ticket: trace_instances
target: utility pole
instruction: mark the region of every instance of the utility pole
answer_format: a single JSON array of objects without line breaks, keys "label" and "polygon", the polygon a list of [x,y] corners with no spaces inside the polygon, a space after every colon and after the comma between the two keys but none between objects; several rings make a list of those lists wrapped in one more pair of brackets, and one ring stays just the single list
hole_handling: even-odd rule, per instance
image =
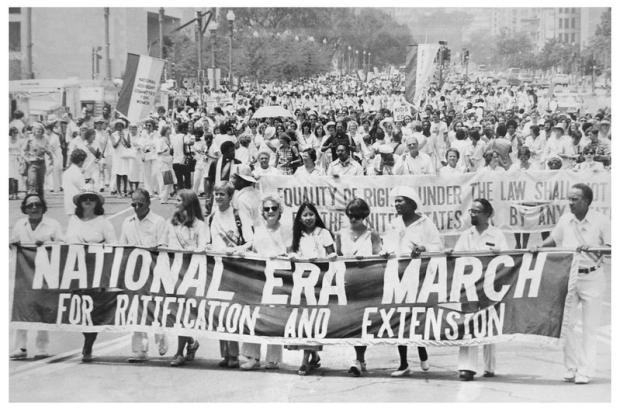
[{"label": "utility pole", "polygon": [[[164,18],[164,14],[165,10],[162,6],[159,10],[159,17],[158,21],[159,25],[159,34],[160,54],[159,58],[164,59],[164,38],[163,34]],[[163,77],[164,75],[164,81],[166,81],[167,77],[167,72],[166,68],[167,64],[164,64]]]},{"label": "utility pole", "polygon": [[197,24],[196,28],[197,44],[197,50],[198,68],[197,72],[200,91],[199,91],[201,106],[202,104],[203,79],[202,70],[203,70],[202,65],[202,49],[203,45],[202,30],[202,21],[203,13],[197,10],[196,15],[196,20]]},{"label": "utility pole", "polygon": [[26,10],[26,74],[26,79],[33,79],[34,77],[33,69],[32,52],[32,8],[28,7]]},{"label": "utility pole", "polygon": [[109,7],[104,7],[104,24],[105,36],[104,34],[105,42],[104,50],[105,66],[105,75],[104,80],[111,80],[111,71],[110,48],[109,23],[109,17],[110,11]]}]

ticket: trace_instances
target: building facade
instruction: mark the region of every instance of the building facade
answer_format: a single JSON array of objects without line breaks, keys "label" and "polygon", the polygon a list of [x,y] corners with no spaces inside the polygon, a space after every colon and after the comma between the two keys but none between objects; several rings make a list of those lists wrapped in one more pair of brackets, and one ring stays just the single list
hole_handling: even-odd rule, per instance
[{"label": "building facade", "polygon": [[[9,80],[17,80],[31,77],[40,79],[77,77],[82,80],[103,79],[105,72],[105,25],[104,8],[49,8],[38,7],[29,9],[23,8],[9,8]],[[159,8],[109,8],[109,37],[110,71],[111,79],[121,78],[125,67],[127,53],[145,54],[159,56]],[[165,34],[194,17],[195,10],[187,8],[169,8],[164,10],[163,30]],[[28,42],[29,32],[31,37],[32,73],[28,73]]]}]

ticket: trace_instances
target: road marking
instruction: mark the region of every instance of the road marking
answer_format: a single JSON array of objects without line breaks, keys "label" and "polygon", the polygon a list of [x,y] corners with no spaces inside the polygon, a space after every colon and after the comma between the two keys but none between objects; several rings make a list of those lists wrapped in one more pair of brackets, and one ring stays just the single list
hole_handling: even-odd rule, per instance
[{"label": "road marking", "polygon": [[134,209],[131,207],[129,207],[125,209],[107,217],[106,219],[110,220],[118,216],[123,214],[128,211]]},{"label": "road marking", "polygon": [[[25,374],[29,374],[45,367],[50,367],[44,365],[53,365],[53,362],[61,361],[74,355],[81,354],[82,348],[60,353],[45,359],[40,360],[21,366],[10,374],[10,376],[15,377],[19,376],[20,377]],[[112,351],[126,344],[130,341],[132,335],[130,334],[101,343],[95,344],[96,352],[99,353],[105,353],[109,351]],[[81,358],[78,359],[81,363]],[[57,369],[57,366],[52,369]]]}]

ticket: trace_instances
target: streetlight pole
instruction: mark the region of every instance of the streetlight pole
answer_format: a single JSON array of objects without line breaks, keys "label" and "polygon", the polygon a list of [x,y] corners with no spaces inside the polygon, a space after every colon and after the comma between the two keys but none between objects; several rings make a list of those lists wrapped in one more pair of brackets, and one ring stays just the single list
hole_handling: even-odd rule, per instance
[{"label": "streetlight pole", "polygon": [[351,68],[351,51],[352,49],[350,45],[348,47],[348,60],[347,69],[347,73],[350,74]]},{"label": "streetlight pole", "polygon": [[[159,32],[160,54],[159,58],[164,59],[164,42],[163,38],[164,38],[163,34],[164,16],[164,12],[165,12],[163,7],[162,6],[159,10],[159,16],[158,20],[159,26]],[[166,67],[166,64],[164,64],[164,72],[163,70],[164,78],[164,82],[167,78]]]},{"label": "streetlight pole", "polygon": [[364,81],[367,81],[368,69],[367,70],[366,57],[366,50],[363,50],[362,57],[362,68],[364,71]]},{"label": "streetlight pole", "polygon": [[201,11],[196,11],[196,20],[197,24],[196,27],[197,53],[198,67],[197,71],[199,86],[200,88],[199,93],[201,105],[202,105],[203,85],[203,80],[202,69],[203,71],[202,62],[202,50],[203,46],[202,29],[202,19],[203,15]]},{"label": "streetlight pole", "polygon": [[210,79],[212,81],[212,85],[210,82],[210,88],[215,91],[216,87],[216,77],[215,70],[216,72],[215,57],[216,38],[217,22],[215,16],[210,23],[209,28],[211,36],[210,35],[211,49],[211,64],[212,75]]},{"label": "streetlight pole", "polygon": [[368,57],[367,64],[368,68],[367,71],[370,71],[372,69],[371,62],[371,53],[369,50],[368,55],[367,59]]},{"label": "streetlight pole", "polygon": [[110,8],[105,6],[104,11],[104,31],[105,45],[104,49],[105,67],[105,75],[104,80],[111,80],[111,71],[110,48],[109,22]]},{"label": "streetlight pole", "polygon": [[233,90],[232,89],[233,75],[232,69],[233,71],[233,57],[232,53],[233,47],[232,49],[233,41],[233,28],[235,17],[233,10],[229,10],[226,17],[229,23],[230,34],[229,35],[229,89]]},{"label": "streetlight pole", "polygon": [[357,70],[359,69],[359,51],[357,50],[355,50],[355,71],[357,74]]},{"label": "streetlight pole", "polygon": [[33,69],[32,52],[32,8],[28,7],[26,10],[26,79],[33,79],[34,77]]}]

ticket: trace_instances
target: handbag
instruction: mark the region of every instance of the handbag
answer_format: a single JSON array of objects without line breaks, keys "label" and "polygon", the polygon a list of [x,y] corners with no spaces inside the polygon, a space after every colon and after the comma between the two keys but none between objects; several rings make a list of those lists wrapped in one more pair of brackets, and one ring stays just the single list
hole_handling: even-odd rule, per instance
[{"label": "handbag", "polygon": [[172,171],[168,170],[164,170],[162,174],[163,182],[164,185],[173,185],[174,183],[174,181]]},{"label": "handbag", "polygon": [[26,177],[28,173],[28,165],[26,161],[20,161],[18,164],[18,171],[19,175]]}]

